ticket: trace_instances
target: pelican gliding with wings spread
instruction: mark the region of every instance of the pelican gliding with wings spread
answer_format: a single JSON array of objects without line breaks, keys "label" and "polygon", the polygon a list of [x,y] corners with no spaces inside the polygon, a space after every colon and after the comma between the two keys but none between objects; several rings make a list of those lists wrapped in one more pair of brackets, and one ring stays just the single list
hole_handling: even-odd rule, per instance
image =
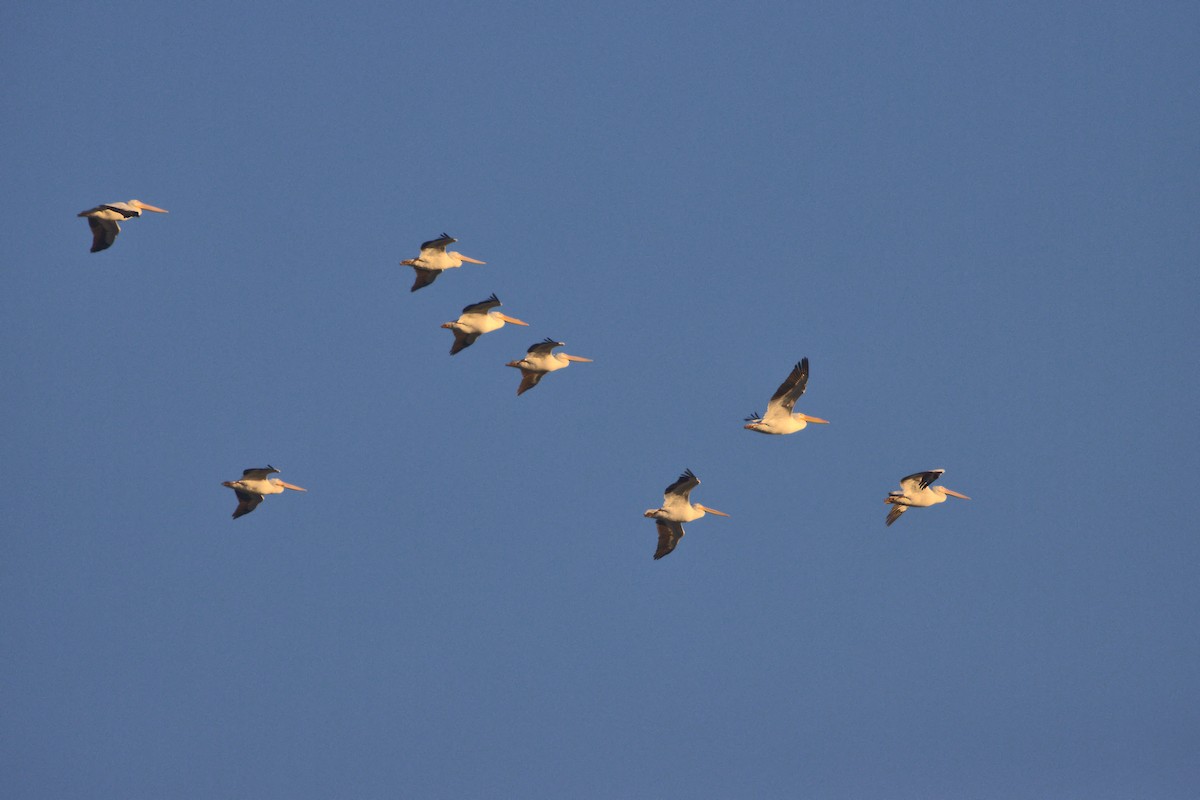
[{"label": "pelican gliding with wings spread", "polygon": [[446,250],[447,245],[458,241],[444,232],[440,238],[422,243],[418,258],[402,260],[400,264],[414,267],[416,274],[416,279],[410,291],[414,292],[434,282],[441,272],[448,269],[461,267],[462,263],[485,264],[486,262],[471,258],[457,252]]},{"label": "pelican gliding with wings spread", "polygon": [[769,401],[766,414],[762,416],[755,413],[744,419],[747,423],[744,428],[766,434],[790,434],[805,428],[808,423],[828,424],[827,420],[800,413],[792,413],[796,400],[804,394],[809,375],[809,360],[805,356],[794,368]]},{"label": "pelican gliding with wings spread", "polygon": [[78,214],[79,217],[86,217],[93,235],[93,241],[90,252],[94,253],[110,248],[121,229],[118,221],[140,216],[143,210],[167,214],[167,210],[150,205],[135,199],[125,202],[118,202],[103,204]]},{"label": "pelican gliding with wings spread", "polygon": [[279,479],[274,479],[267,477],[280,471],[269,464],[266,468],[246,468],[240,480],[222,482],[223,486],[233,489],[237,496],[239,503],[233,514],[233,520],[251,512],[262,502],[264,495],[281,493],[288,489],[305,492],[304,488],[287,483]]},{"label": "pelican gliding with wings spread", "polygon": [[528,327],[528,323],[494,310],[502,305],[494,292],[489,299],[464,307],[461,315],[456,321],[444,323],[441,327],[452,330],[456,341],[449,352],[452,356],[474,343],[480,335],[497,330],[509,323]]},{"label": "pelican gliding with wings spread", "polygon": [[963,499],[972,499],[967,496],[942,486],[931,486],[944,472],[944,469],[937,469],[912,474],[901,479],[901,491],[892,491],[884,502],[893,505],[886,519],[886,525],[890,526],[910,507],[927,507],[945,502],[947,495]]},{"label": "pelican gliding with wings spread", "polygon": [[685,469],[684,473],[665,490],[663,506],[657,509],[649,509],[643,513],[646,518],[655,518],[658,535],[658,546],[654,556],[655,561],[660,559],[672,552],[684,534],[682,523],[689,522],[702,518],[708,513],[726,517],[731,515],[697,503],[690,503],[689,498],[690,492],[701,483],[690,469]]},{"label": "pelican gliding with wings spread", "polygon": [[535,386],[545,374],[567,367],[572,362],[591,362],[593,359],[561,353],[551,353],[554,348],[565,344],[546,337],[543,341],[530,346],[524,359],[508,362],[505,366],[520,368],[523,376],[517,392],[518,396]]}]

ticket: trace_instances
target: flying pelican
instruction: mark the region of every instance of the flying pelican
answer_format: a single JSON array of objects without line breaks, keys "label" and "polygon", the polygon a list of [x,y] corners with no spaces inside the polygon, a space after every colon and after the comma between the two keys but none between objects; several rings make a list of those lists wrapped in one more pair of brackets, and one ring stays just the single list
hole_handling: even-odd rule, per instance
[{"label": "flying pelican", "polygon": [[410,291],[414,292],[434,282],[442,270],[457,268],[464,262],[476,264],[485,264],[486,262],[471,258],[454,251],[446,252],[446,246],[458,241],[444,232],[440,238],[422,243],[419,256],[414,259],[407,259],[400,262],[401,265],[412,266],[416,272],[416,279]]},{"label": "flying pelican", "polygon": [[264,468],[253,468],[245,469],[240,480],[222,482],[223,486],[233,489],[237,496],[239,503],[232,516],[235,519],[251,512],[262,502],[264,495],[281,493],[286,489],[306,492],[304,488],[287,483],[279,479],[267,478],[271,474],[278,473],[278,470],[270,465]]},{"label": "flying pelican", "polygon": [[78,214],[79,217],[86,217],[93,235],[93,241],[90,252],[94,253],[110,248],[121,229],[117,221],[140,216],[143,210],[167,214],[167,210],[150,205],[134,199],[125,202],[118,202],[103,204]]},{"label": "flying pelican", "polygon": [[947,495],[963,499],[972,499],[967,496],[942,486],[930,486],[944,473],[944,469],[936,469],[908,475],[900,480],[901,490],[890,492],[884,503],[893,505],[886,519],[886,525],[890,526],[903,514],[908,507],[927,507],[945,502]]},{"label": "flying pelican", "polygon": [[703,517],[708,513],[726,517],[730,515],[712,508],[689,502],[689,493],[701,482],[689,469],[685,469],[684,473],[665,490],[663,506],[657,509],[648,509],[643,516],[655,519],[658,533],[658,546],[653,559],[658,560],[672,552],[685,533],[681,523],[694,521]]},{"label": "flying pelican", "polygon": [[541,342],[534,344],[528,349],[526,357],[517,361],[508,362],[506,366],[519,368],[523,376],[517,392],[518,396],[537,385],[545,374],[567,367],[572,362],[591,362],[593,359],[562,353],[552,353],[553,348],[565,345],[561,342],[547,338]]},{"label": "flying pelican", "polygon": [[766,434],[789,434],[804,429],[808,423],[828,424],[827,420],[799,413],[792,413],[796,400],[804,394],[809,375],[809,363],[806,356],[794,368],[769,401],[766,416],[760,416],[755,412],[744,420],[749,423],[743,428]]},{"label": "flying pelican", "polygon": [[528,323],[506,315],[498,311],[492,310],[502,305],[494,292],[487,300],[464,307],[461,315],[455,322],[446,322],[440,326],[454,332],[455,342],[450,351],[451,356],[475,343],[480,335],[499,329],[509,323],[528,327]]}]

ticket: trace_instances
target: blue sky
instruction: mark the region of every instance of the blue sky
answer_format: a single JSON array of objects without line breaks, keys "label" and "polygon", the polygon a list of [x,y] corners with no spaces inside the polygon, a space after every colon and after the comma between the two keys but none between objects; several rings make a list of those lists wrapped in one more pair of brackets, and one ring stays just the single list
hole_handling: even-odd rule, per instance
[{"label": "blue sky", "polygon": [[[50,2],[11,7],[0,30],[5,190],[16,201],[3,242],[3,503],[1,772],[13,798],[398,797],[1192,798],[1200,784],[1195,520],[1200,79],[1200,11],[1184,3],[493,4],[128,4],[112,8]],[[692,524],[675,554],[656,563],[654,525],[640,516],[686,466],[703,479],[693,498],[732,514]],[[741,428],[803,355],[813,366],[801,410],[832,421],[788,437],[762,437]],[[970,500],[912,512],[888,529],[882,499],[906,473],[937,467]],[[530,328],[498,330],[451,359],[445,322],[494,291]],[[465,266],[414,295],[402,260],[444,230],[487,266]],[[502,366],[546,335],[589,358],[515,398],[519,374]],[[268,498],[254,514],[231,522],[235,497],[219,483],[268,462],[309,492]],[[129,222],[112,249],[93,255],[81,209],[136,197],[171,211]]]}]

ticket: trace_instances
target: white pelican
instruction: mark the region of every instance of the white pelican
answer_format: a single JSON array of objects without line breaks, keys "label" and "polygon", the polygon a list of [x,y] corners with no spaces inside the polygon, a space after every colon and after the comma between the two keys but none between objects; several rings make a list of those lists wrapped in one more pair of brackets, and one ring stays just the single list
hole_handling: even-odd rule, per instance
[{"label": "white pelican", "polygon": [[414,292],[434,282],[440,273],[447,269],[460,267],[464,261],[475,264],[485,264],[486,262],[471,258],[454,251],[446,252],[446,246],[457,241],[444,232],[440,238],[422,243],[419,256],[414,259],[407,259],[400,262],[401,265],[412,266],[416,272],[416,279],[410,291]]},{"label": "white pelican", "polygon": [[264,495],[281,493],[288,489],[305,492],[304,488],[287,483],[279,479],[268,478],[269,474],[279,473],[278,469],[269,465],[264,468],[253,468],[245,469],[240,480],[222,482],[223,486],[233,489],[237,496],[239,503],[233,514],[233,520],[251,512],[262,502]]},{"label": "white pelican", "polygon": [[117,221],[140,216],[143,210],[167,214],[167,210],[150,205],[134,199],[125,202],[118,202],[103,204],[78,214],[79,217],[86,217],[93,235],[93,241],[90,251],[94,253],[111,247],[121,229]]},{"label": "white pelican", "polygon": [[930,486],[944,473],[944,469],[936,469],[908,475],[900,480],[901,491],[892,491],[884,502],[893,505],[886,519],[886,525],[890,526],[901,516],[908,507],[927,507],[945,502],[947,495],[963,499],[972,499],[967,496],[942,486]]},{"label": "white pelican", "polygon": [[655,560],[660,559],[672,552],[685,533],[681,523],[694,521],[703,517],[708,513],[726,517],[730,515],[712,508],[689,502],[689,494],[700,482],[690,469],[685,469],[684,473],[665,490],[663,506],[657,509],[648,509],[643,516],[655,519],[658,533],[658,546],[654,556]]},{"label": "white pelican", "polygon": [[766,415],[762,416],[755,413],[745,419],[748,424],[744,428],[766,434],[790,434],[805,428],[808,423],[828,424],[827,420],[800,413],[792,413],[796,400],[804,394],[809,374],[809,363],[806,357],[795,365],[788,377],[779,387],[768,403]]},{"label": "white pelican", "polygon": [[452,356],[474,343],[480,335],[499,329],[509,323],[528,327],[528,323],[506,315],[498,311],[492,310],[502,305],[494,292],[489,299],[464,307],[461,315],[456,321],[444,323],[440,327],[452,330],[456,341],[449,352]]},{"label": "white pelican", "polygon": [[520,368],[523,376],[517,392],[518,396],[537,385],[545,374],[567,367],[572,362],[591,362],[593,359],[562,353],[552,353],[553,348],[565,345],[560,342],[548,338],[531,346],[524,359],[508,362],[505,366]]}]

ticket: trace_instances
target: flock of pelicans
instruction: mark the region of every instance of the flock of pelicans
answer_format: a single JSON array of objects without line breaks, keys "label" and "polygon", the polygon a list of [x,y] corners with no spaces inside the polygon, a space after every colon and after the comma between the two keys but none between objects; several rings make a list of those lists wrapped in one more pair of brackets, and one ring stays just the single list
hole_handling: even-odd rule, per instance
[{"label": "flock of pelicans", "polygon": [[[711,514],[728,517],[724,512],[690,501],[690,494],[701,482],[689,469],[665,489],[662,507],[647,510],[643,515],[656,521],[658,542],[654,560],[671,553],[684,535],[683,525]],[[746,429],[766,434],[780,435],[795,433],[811,423],[828,424],[827,420],[793,411],[796,401],[804,394],[809,376],[808,358],[801,359],[772,396],[763,415],[755,413],[746,418]],[[508,323],[527,327],[528,323],[496,311],[502,304],[494,293],[488,299],[465,307],[458,319],[440,326],[453,332],[455,340],[449,354],[454,355],[473,344],[481,335],[500,329]],[[910,507],[928,507],[944,502],[949,496],[970,500],[967,496],[934,483],[945,470],[935,469],[909,475],[900,480],[901,491],[891,491],[884,502],[892,506],[884,523],[890,526]],[[167,214],[166,210],[135,200],[103,204],[77,215],[87,218],[93,237],[91,252],[98,252],[111,247],[121,229],[118,222],[141,216],[143,210]],[[487,263],[445,248],[457,240],[444,233],[441,237],[423,243],[418,257],[401,261],[400,265],[413,267],[417,275],[411,292],[431,285],[443,271],[468,263],[483,264]],[[592,359],[552,351],[565,344],[549,338],[530,346],[524,358],[505,364],[521,370],[522,378],[517,391],[518,396],[537,385],[546,374],[568,367],[571,362],[588,362]],[[268,494],[280,494],[286,490],[307,491],[300,487],[269,476],[280,471],[269,465],[264,468],[244,469],[241,479],[221,484],[234,490],[238,500],[233,519],[252,512]]]}]

